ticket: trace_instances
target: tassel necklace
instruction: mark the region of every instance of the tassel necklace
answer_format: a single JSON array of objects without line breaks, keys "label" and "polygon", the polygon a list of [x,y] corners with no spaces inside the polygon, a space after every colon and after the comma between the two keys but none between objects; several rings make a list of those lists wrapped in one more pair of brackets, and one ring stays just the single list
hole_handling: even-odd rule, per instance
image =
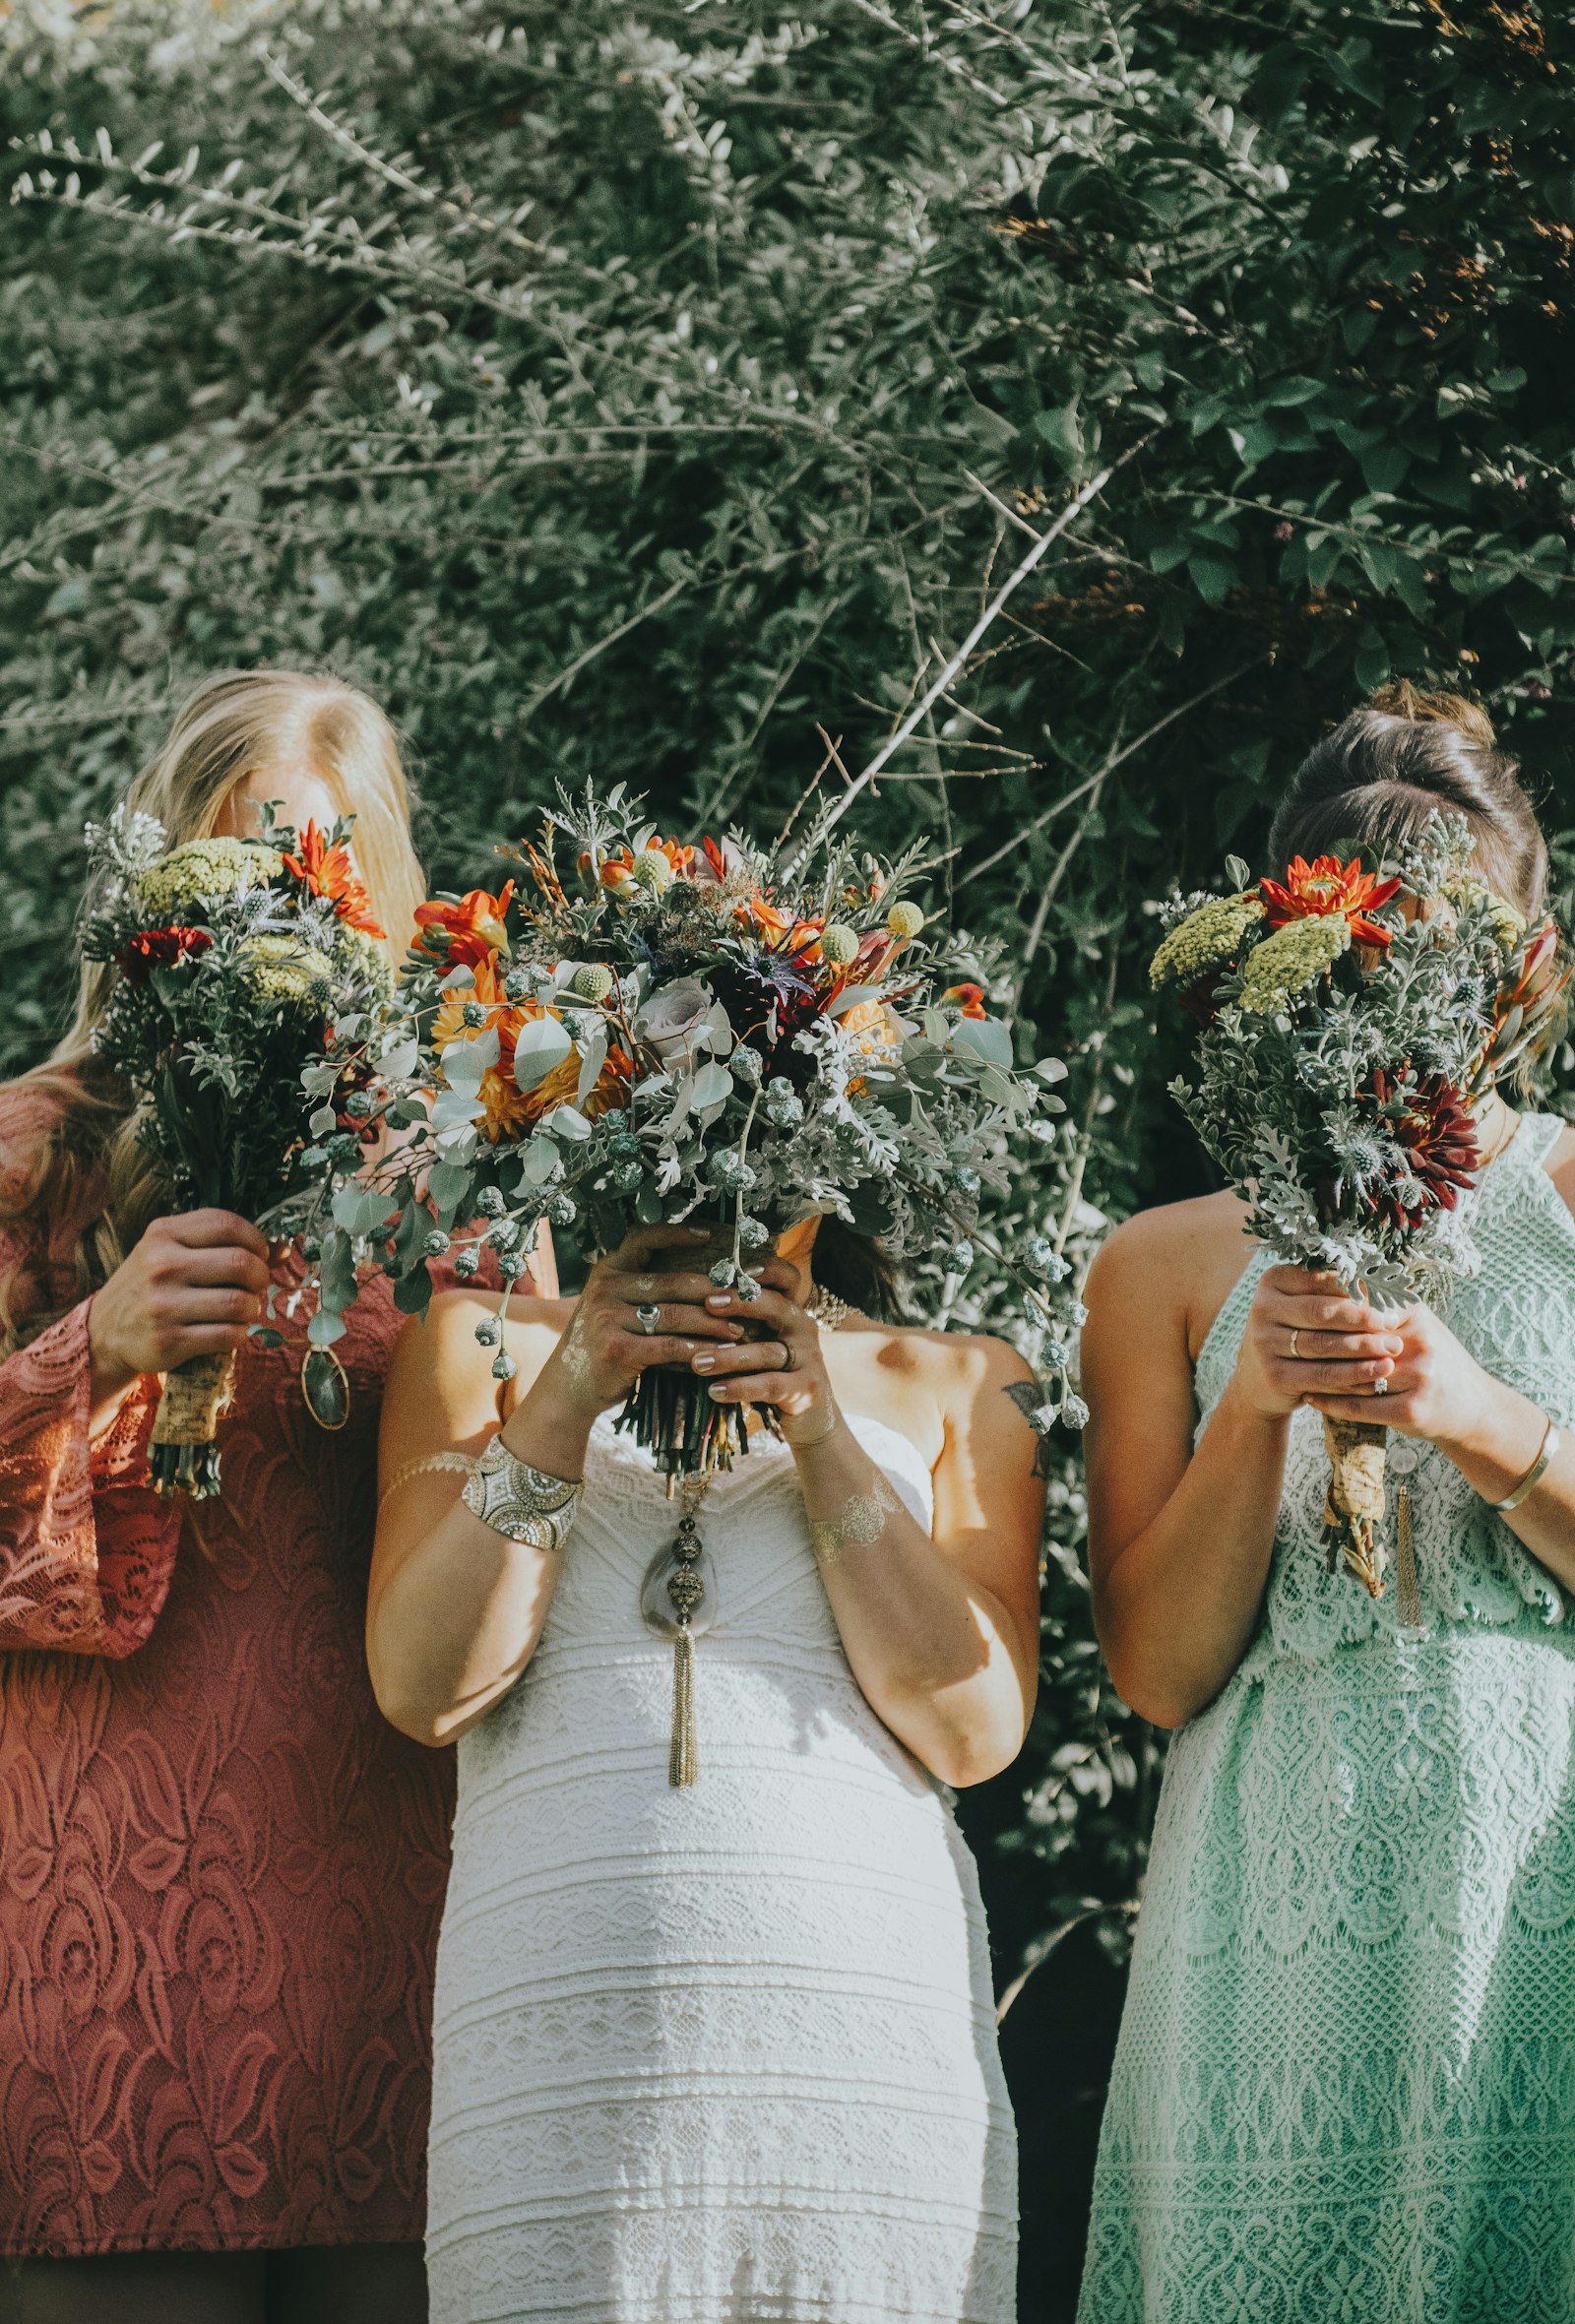
[{"label": "tassel necklace", "polygon": [[[715,1568],[698,1530],[699,1512],[713,1481],[709,1475],[684,1477],[680,1487],[682,1510],[675,1539],[652,1559],[643,1581],[640,1603],[643,1622],[652,1633],[674,1647],[672,1722],[669,1755],[669,1786],[679,1789],[692,1788],[698,1777],[698,1749],[695,1714],[694,1644],[715,1623],[717,1596]],[[815,1287],[805,1309],[820,1328],[834,1331],[858,1310],[836,1295]]]}]

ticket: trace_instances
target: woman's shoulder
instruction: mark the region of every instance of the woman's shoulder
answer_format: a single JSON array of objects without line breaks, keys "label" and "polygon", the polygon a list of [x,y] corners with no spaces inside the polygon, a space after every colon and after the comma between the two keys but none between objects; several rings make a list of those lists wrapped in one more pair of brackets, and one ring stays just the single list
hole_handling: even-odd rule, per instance
[{"label": "woman's shoulder", "polygon": [[1148,1337],[1171,1324],[1183,1334],[1189,1360],[1195,1360],[1218,1315],[1250,1261],[1254,1247],[1247,1229],[1247,1206],[1234,1194],[1224,1192],[1141,1210],[1118,1225],[1102,1244],[1090,1271],[1087,1297],[1093,1327],[1126,1333],[1138,1319]]},{"label": "woman's shoulder", "polygon": [[877,1360],[893,1368],[962,1385],[996,1379],[1032,1378],[1032,1370],[1018,1350],[1007,1341],[992,1334],[943,1330],[929,1326],[877,1325],[887,1344]]},{"label": "woman's shoulder", "polygon": [[9,1211],[25,1204],[32,1194],[48,1148],[68,1111],[66,1086],[51,1076],[48,1080],[26,1077],[0,1085],[0,1205]]}]

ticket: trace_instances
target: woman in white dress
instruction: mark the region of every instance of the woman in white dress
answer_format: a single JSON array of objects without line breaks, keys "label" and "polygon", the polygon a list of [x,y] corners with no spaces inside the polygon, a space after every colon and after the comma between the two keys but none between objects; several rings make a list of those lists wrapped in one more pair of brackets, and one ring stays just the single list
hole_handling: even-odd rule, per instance
[{"label": "woman in white dress", "polygon": [[[1019,1751],[1036,1692],[1040,1487],[1033,1434],[1014,1396],[1028,1369],[998,1341],[887,1327],[814,1286],[810,1222],[765,1263],[757,1301],[713,1289],[685,1228],[643,1230],[594,1270],[580,1302],[523,1301],[507,1340],[519,1371],[497,1400],[472,1339],[481,1301],[450,1293],[400,1342],[385,1398],[383,1495],[367,1621],[372,1680],[387,1716],[432,1745],[461,1738],[455,1858],[438,1960],[428,2251],[434,2324],[544,2318],[590,2324],[1008,2324],[1015,2311],[1015,2159],[975,1869],[943,1791],[999,1772]],[[720,1400],[776,1417],[697,1511],[704,1557],[672,1553],[682,1506],[612,1418],[642,1366],[689,1364]],[[666,1580],[697,1572],[696,1647],[674,1646]],[[697,1768],[679,1711],[691,1671]]]}]

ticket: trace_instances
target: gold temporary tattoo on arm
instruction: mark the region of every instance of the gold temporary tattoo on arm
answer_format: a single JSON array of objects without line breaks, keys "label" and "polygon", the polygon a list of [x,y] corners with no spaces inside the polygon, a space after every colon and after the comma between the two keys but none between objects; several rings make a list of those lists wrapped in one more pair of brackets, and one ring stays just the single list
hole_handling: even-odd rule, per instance
[{"label": "gold temporary tattoo on arm", "polygon": [[583,1340],[580,1329],[581,1311],[577,1308],[559,1344],[559,1355],[563,1370],[576,1389],[585,1388],[594,1369],[594,1360]]},{"label": "gold temporary tattoo on arm", "polygon": [[888,1518],[903,1506],[881,1474],[876,1474],[873,1493],[850,1495],[836,1519],[811,1521],[809,1528],[812,1551],[822,1571],[836,1563],[847,1548],[871,1546],[883,1536]]}]

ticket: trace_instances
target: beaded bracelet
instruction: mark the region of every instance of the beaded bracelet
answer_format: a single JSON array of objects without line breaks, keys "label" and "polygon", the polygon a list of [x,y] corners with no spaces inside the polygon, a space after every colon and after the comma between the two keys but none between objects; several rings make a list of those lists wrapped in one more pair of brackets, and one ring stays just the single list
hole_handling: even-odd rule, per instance
[{"label": "beaded bracelet", "polygon": [[566,1480],[539,1471],[511,1453],[500,1436],[495,1434],[473,1467],[461,1495],[471,1513],[495,1532],[517,1543],[547,1552],[559,1551],[573,1524],[584,1489],[583,1481]]}]

